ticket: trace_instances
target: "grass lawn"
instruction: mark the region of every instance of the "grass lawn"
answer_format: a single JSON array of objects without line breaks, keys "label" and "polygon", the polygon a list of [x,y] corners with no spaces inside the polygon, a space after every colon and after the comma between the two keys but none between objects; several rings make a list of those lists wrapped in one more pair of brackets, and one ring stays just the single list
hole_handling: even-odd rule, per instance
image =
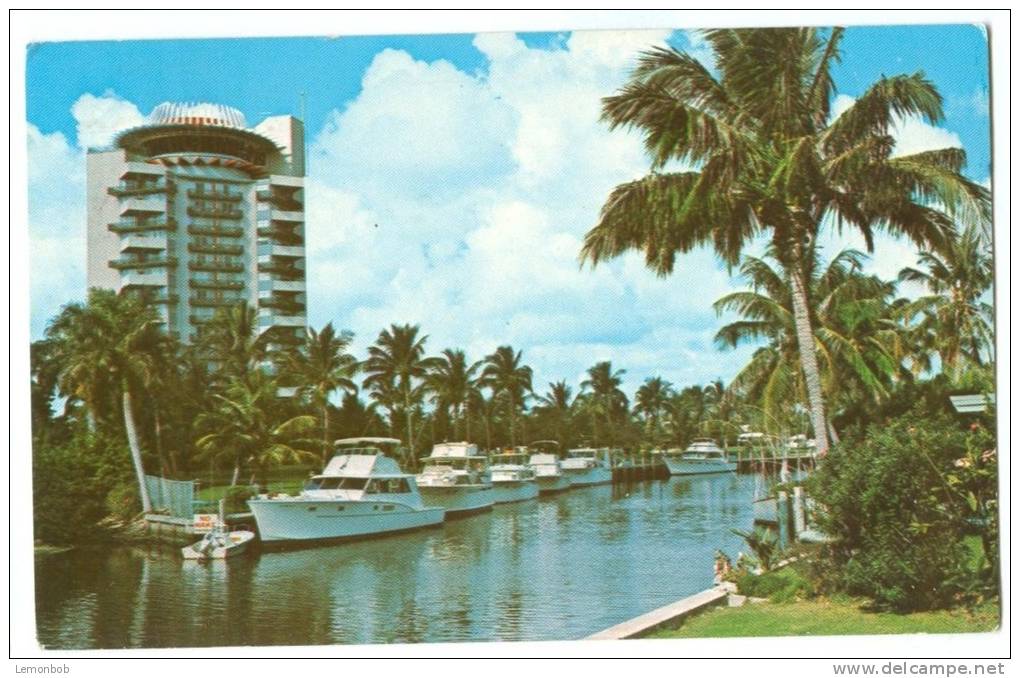
[{"label": "grass lawn", "polygon": [[898,614],[862,610],[865,601],[858,599],[815,599],[808,601],[750,604],[735,608],[720,607],[695,616],[677,629],[661,630],[649,636],[653,638],[684,638],[824,635],[866,635],[912,633],[968,633],[992,631],[999,627],[999,605],[989,603],[971,612],[958,610]]}]

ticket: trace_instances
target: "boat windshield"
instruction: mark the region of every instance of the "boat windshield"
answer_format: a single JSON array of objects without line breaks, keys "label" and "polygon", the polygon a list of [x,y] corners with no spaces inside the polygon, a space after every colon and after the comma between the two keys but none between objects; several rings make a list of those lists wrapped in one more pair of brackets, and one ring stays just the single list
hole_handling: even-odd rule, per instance
[{"label": "boat windshield", "polygon": [[335,477],[316,477],[308,480],[304,487],[305,490],[335,490],[339,489],[348,490],[361,490],[365,488],[367,478],[357,478],[347,477],[343,478]]}]

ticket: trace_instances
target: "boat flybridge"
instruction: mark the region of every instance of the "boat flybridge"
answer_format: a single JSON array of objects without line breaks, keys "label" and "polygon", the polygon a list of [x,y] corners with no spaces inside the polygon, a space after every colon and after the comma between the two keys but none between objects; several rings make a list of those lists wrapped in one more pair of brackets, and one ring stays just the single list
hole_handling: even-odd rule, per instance
[{"label": "boat flybridge", "polygon": [[696,438],[684,451],[677,448],[668,450],[662,457],[671,475],[696,475],[737,471],[737,463],[729,461],[727,454],[712,440],[707,438]]},{"label": "boat flybridge", "polygon": [[445,507],[447,516],[463,515],[492,509],[494,501],[493,485],[490,479],[487,456],[481,455],[476,445],[465,442],[445,442],[434,445],[431,454],[421,460],[425,464],[422,472],[416,476],[418,486],[426,502],[430,504]]},{"label": "boat flybridge", "polygon": [[528,464],[529,452],[527,447],[517,446],[511,450],[491,455],[490,476],[493,488],[493,499],[495,504],[522,501],[538,497],[539,489],[535,476],[535,470]]},{"label": "boat flybridge", "polygon": [[557,492],[569,489],[570,481],[562,467],[559,455],[559,442],[552,440],[540,440],[532,442],[530,447],[540,450],[529,455],[528,463],[534,471],[539,493],[543,494]]},{"label": "boat flybridge", "polygon": [[403,531],[441,524],[445,516],[445,509],[440,506],[428,506],[423,500],[413,475],[402,472],[397,462],[382,451],[387,448],[394,449],[400,446],[401,440],[386,438],[359,437],[335,441],[336,451],[321,474],[312,476],[298,496],[261,496],[248,502],[263,543],[302,542],[318,540],[336,540]]},{"label": "boat flybridge", "polygon": [[610,465],[608,448],[576,448],[568,450],[567,458],[563,460],[561,466],[572,486],[584,486],[606,484],[612,482],[612,473]]}]

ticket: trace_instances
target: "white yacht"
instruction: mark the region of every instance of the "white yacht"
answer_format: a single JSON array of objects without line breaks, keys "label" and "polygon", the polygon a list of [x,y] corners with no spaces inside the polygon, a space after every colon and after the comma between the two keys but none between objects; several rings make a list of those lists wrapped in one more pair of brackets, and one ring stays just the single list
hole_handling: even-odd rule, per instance
[{"label": "white yacht", "polygon": [[559,442],[550,440],[541,440],[531,443],[531,447],[538,449],[547,449],[547,452],[537,452],[530,455],[528,462],[529,466],[534,470],[539,493],[544,494],[562,491],[570,488],[570,482],[562,468],[559,456]]},{"label": "white yacht", "polygon": [[535,471],[528,463],[528,449],[524,447],[517,447],[512,451],[492,455],[489,471],[493,489],[493,500],[495,504],[517,502],[532,499],[538,496],[539,488],[535,478]]},{"label": "white yacht", "polygon": [[693,440],[689,446],[684,450],[676,448],[668,450],[662,457],[671,475],[694,475],[729,472],[737,471],[737,462],[730,462],[725,452],[711,439],[700,438]]},{"label": "white yacht", "polygon": [[612,473],[609,460],[609,450],[605,448],[598,449],[590,448],[576,448],[568,451],[567,458],[562,461],[561,466],[572,487],[605,484],[612,482]]},{"label": "white yacht", "polygon": [[335,540],[402,531],[441,524],[446,510],[439,506],[429,506],[423,501],[413,475],[402,472],[396,461],[383,453],[380,446],[400,446],[400,440],[385,438],[353,438],[336,441],[337,451],[321,474],[312,476],[297,497],[264,495],[248,501],[263,543],[302,542],[317,540]]},{"label": "white yacht", "polygon": [[448,516],[462,515],[491,509],[495,500],[486,457],[480,454],[476,445],[465,442],[435,444],[429,457],[423,458],[424,468],[416,477],[419,489],[427,503],[444,507]]}]

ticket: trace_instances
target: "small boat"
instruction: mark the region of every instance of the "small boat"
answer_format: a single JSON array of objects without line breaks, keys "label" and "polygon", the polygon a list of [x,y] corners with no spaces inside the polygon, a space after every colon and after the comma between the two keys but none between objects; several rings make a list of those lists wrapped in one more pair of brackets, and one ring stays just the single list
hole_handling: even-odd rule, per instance
[{"label": "small boat", "polygon": [[495,504],[523,501],[535,498],[539,495],[539,487],[535,477],[535,471],[528,463],[528,448],[519,446],[512,451],[491,456],[490,477],[493,489],[493,500]]},{"label": "small boat", "polygon": [[425,500],[433,505],[442,506],[446,511],[447,516],[465,515],[492,509],[494,502],[493,485],[489,476],[487,457],[479,453],[478,446],[465,442],[435,444],[429,457],[421,458],[425,468],[416,476],[417,484]]},{"label": "small boat", "polygon": [[571,486],[587,486],[612,483],[612,473],[609,463],[609,450],[604,448],[600,449],[588,448],[576,448],[568,451],[567,458],[562,461],[561,466],[569,481]]},{"label": "small boat", "polygon": [[570,482],[563,470],[559,456],[559,442],[551,440],[541,440],[531,443],[531,447],[538,449],[546,449],[546,452],[538,452],[531,454],[528,460],[528,464],[534,471],[539,493],[544,494],[563,491],[570,488]]},{"label": "small boat", "polygon": [[446,516],[444,507],[426,505],[412,474],[404,473],[395,460],[383,452],[384,447],[398,447],[402,442],[396,439],[363,437],[339,440],[334,443],[338,449],[321,474],[311,477],[298,496],[263,496],[248,501],[263,543],[302,542],[340,540],[406,531],[441,524]]},{"label": "small boat", "polygon": [[671,475],[695,475],[730,472],[736,471],[737,463],[729,460],[726,454],[713,440],[705,438],[695,439],[684,451],[677,448],[668,450],[662,457]]},{"label": "small boat", "polygon": [[182,548],[182,554],[185,560],[225,559],[244,553],[256,536],[254,532],[243,530],[228,531],[220,527],[205,534],[201,540],[191,545]]}]

